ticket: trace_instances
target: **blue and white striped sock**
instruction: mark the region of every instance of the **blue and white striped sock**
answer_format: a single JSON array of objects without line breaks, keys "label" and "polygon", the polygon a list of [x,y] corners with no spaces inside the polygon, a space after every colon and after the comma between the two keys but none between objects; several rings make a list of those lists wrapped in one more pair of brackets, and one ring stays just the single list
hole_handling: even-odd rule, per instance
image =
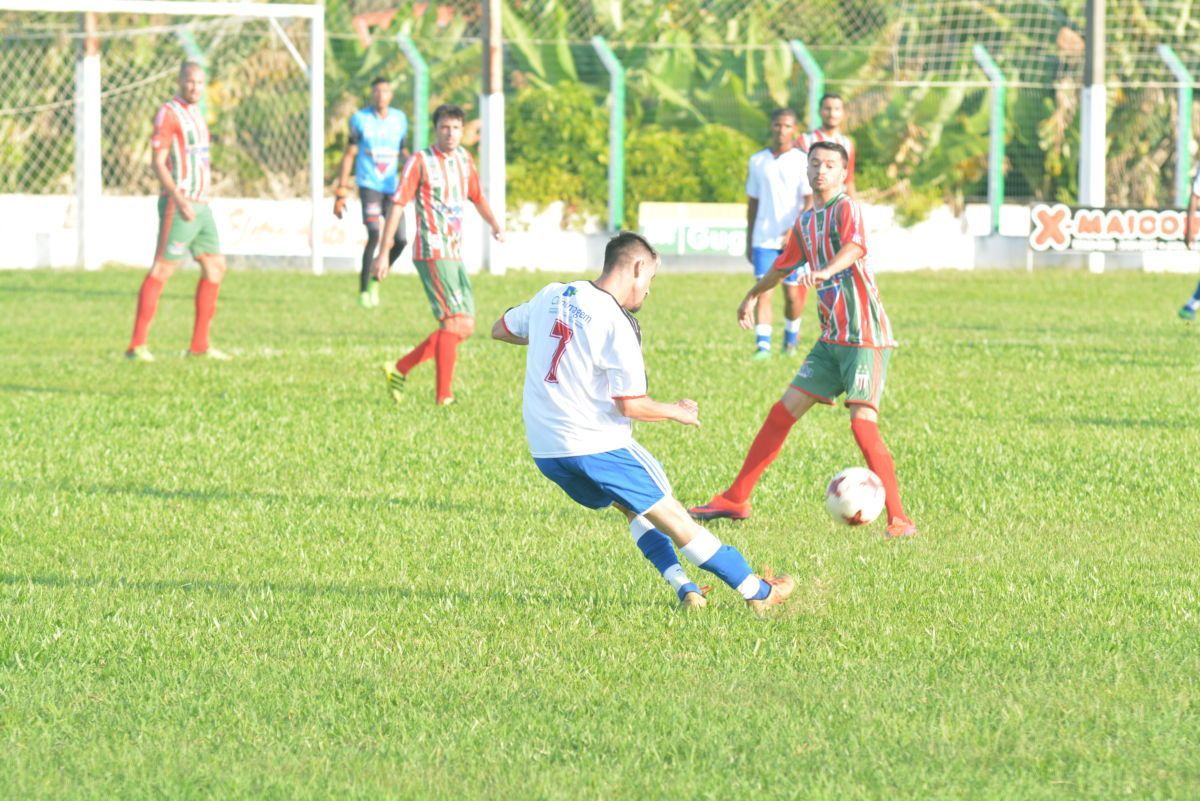
[{"label": "blue and white striped sock", "polygon": [[680,600],[689,592],[700,592],[698,586],[690,580],[679,561],[672,543],[668,536],[657,530],[647,518],[639,515],[630,521],[630,531],[634,541],[645,557],[649,560],[676,592]]},{"label": "blue and white striped sock", "polygon": [[770,351],[771,347],[772,326],[769,324],[755,324],[756,343],[757,347],[760,350]]},{"label": "blue and white striped sock", "polygon": [[1193,311],[1200,307],[1200,283],[1198,283],[1197,287],[1192,297],[1187,304],[1188,308],[1192,309]]},{"label": "blue and white striped sock", "polygon": [[784,345],[788,348],[793,348],[797,346],[799,334],[801,326],[801,319],[786,319],[784,330]]},{"label": "blue and white striped sock", "polygon": [[681,548],[683,555],[693,564],[716,575],[729,586],[737,591],[747,600],[760,600],[766,598],[771,589],[770,585],[760,579],[752,570],[743,555],[734,547],[723,544],[705,528],[700,527],[700,532],[686,545]]}]

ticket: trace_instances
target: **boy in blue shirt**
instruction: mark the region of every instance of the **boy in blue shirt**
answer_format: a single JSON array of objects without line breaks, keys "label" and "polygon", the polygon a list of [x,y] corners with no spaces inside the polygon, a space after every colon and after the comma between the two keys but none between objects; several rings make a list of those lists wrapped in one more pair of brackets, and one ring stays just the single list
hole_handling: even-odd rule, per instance
[{"label": "boy in blue shirt", "polygon": [[[341,220],[344,213],[350,169],[353,164],[362,207],[363,222],[369,235],[361,260],[359,305],[365,308],[379,306],[379,283],[371,274],[384,222],[387,218],[398,183],[398,172],[409,154],[405,144],[408,131],[408,121],[404,112],[390,106],[393,95],[392,87],[386,78],[378,77],[372,82],[372,105],[354,113],[350,119],[348,148],[341,162],[335,193],[334,215]],[[394,263],[407,244],[401,228],[389,246],[389,263]]]}]

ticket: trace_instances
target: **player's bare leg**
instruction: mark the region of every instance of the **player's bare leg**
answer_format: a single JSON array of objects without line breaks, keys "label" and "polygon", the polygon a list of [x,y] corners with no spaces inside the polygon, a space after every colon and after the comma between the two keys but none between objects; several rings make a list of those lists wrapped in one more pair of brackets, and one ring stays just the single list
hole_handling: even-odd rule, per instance
[{"label": "player's bare leg", "polygon": [[785,602],[795,589],[795,581],[789,576],[760,576],[754,573],[743,555],[735,547],[723,543],[705,528],[694,521],[675,497],[666,496],[643,514],[656,528],[666,534],[692,564],[715,575],[744,597],[752,610],[760,614]]},{"label": "player's bare leg", "polygon": [[614,506],[626,517],[633,541],[643,555],[675,591],[682,607],[688,610],[704,608],[707,604],[705,597],[708,588],[701,589],[690,579],[680,563],[671,540],[659,530],[646,518],[615,502]]},{"label": "player's bare leg", "polygon": [[750,497],[757,482],[766,469],[780,453],[794,423],[817,403],[822,401],[789,385],[782,398],[772,408],[752,443],[739,473],[728,489],[716,495],[707,503],[690,509],[689,514],[700,521],[721,518],[744,519],[749,517],[751,510]]},{"label": "player's bare leg", "polygon": [[201,275],[197,285],[195,297],[195,316],[192,340],[188,352],[188,356],[199,356],[219,360],[229,360],[231,356],[210,346],[209,337],[211,322],[215,314],[220,287],[227,269],[224,256],[219,254],[202,254],[196,257],[200,265]]},{"label": "player's bare leg", "polygon": [[910,537],[917,534],[917,527],[903,510],[893,458],[878,430],[878,414],[874,408],[863,404],[852,404],[850,408],[851,430],[869,468],[877,475],[884,484],[888,522],[885,536],[889,539],[900,537]]},{"label": "player's bare leg", "polygon": [[797,352],[801,321],[808,290],[805,286],[784,283],[784,312],[785,316],[783,354],[790,355]]},{"label": "player's bare leg", "polygon": [[134,330],[125,356],[131,360],[148,362],[155,361],[146,344],[150,327],[156,314],[159,298],[164,287],[179,263],[162,259],[155,259],[139,290]]},{"label": "player's bare leg", "polygon": [[772,300],[773,296],[773,290],[767,290],[760,295],[755,311],[755,323],[756,349],[752,359],[759,360],[769,358],[771,350],[771,343],[773,316]]}]

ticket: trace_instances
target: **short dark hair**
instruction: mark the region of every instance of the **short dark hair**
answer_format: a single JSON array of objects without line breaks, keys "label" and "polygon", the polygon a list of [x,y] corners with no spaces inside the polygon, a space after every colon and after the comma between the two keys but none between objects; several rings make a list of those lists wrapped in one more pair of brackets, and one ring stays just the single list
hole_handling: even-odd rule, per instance
[{"label": "short dark hair", "polygon": [[837,100],[845,104],[844,98],[839,94],[830,92],[822,95],[818,104],[821,105],[827,100]]},{"label": "short dark hair", "polygon": [[643,253],[654,259],[658,259],[659,255],[647,239],[637,233],[630,231],[621,231],[606,243],[603,272],[606,273],[623,264],[630,258]]},{"label": "short dark hair", "polygon": [[433,111],[433,125],[436,127],[442,117],[447,117],[453,119],[457,119],[465,122],[465,114],[461,107],[453,104],[441,104]]},{"label": "short dark hair", "polygon": [[391,82],[388,78],[381,75],[374,78],[371,84],[372,89],[376,86],[381,84],[385,84],[390,85]]},{"label": "short dark hair", "polygon": [[791,117],[794,121],[798,122],[799,118],[796,112],[790,108],[780,108],[772,112],[769,118],[770,123],[774,123],[777,120],[783,117]]},{"label": "short dark hair", "polygon": [[179,75],[182,76],[191,70],[197,70],[204,74],[205,71],[204,66],[199,62],[190,58],[183,61],[180,66]]},{"label": "short dark hair", "polygon": [[812,144],[809,151],[810,155],[814,151],[819,149],[828,150],[840,155],[844,166],[848,166],[849,162],[849,156],[845,147],[839,143],[827,140],[822,140]]}]

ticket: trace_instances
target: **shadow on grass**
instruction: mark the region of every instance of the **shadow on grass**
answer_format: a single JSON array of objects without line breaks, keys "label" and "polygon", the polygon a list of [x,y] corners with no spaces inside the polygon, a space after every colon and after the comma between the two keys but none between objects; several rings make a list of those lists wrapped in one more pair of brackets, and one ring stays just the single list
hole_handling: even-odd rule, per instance
[{"label": "shadow on grass", "polygon": [[615,596],[598,596],[556,585],[553,592],[523,589],[515,594],[478,589],[470,591],[446,588],[418,588],[399,586],[360,585],[336,583],[256,582],[235,582],[199,579],[153,580],[133,580],[125,578],[75,577],[52,575],[24,575],[0,573],[0,586],[33,586],[70,590],[90,589],[129,590],[154,593],[182,592],[240,596],[257,595],[266,592],[276,595],[293,595],[307,597],[377,598],[396,601],[418,601],[424,604],[439,604],[449,600],[465,605],[504,605],[548,607],[564,607],[579,611],[591,606],[605,607],[642,608],[647,604]]},{"label": "shadow on grass", "polygon": [[47,490],[89,496],[125,496],[164,500],[179,500],[199,503],[260,501],[278,505],[312,504],[316,506],[341,505],[355,508],[376,507],[384,511],[410,509],[421,512],[467,513],[500,515],[506,510],[499,507],[483,504],[477,501],[458,503],[439,498],[382,495],[290,494],[261,491],[239,490],[235,491],[217,488],[199,489],[168,489],[147,485],[107,485],[103,484],[77,485],[57,483],[0,481],[0,489],[7,491],[30,491]]}]

